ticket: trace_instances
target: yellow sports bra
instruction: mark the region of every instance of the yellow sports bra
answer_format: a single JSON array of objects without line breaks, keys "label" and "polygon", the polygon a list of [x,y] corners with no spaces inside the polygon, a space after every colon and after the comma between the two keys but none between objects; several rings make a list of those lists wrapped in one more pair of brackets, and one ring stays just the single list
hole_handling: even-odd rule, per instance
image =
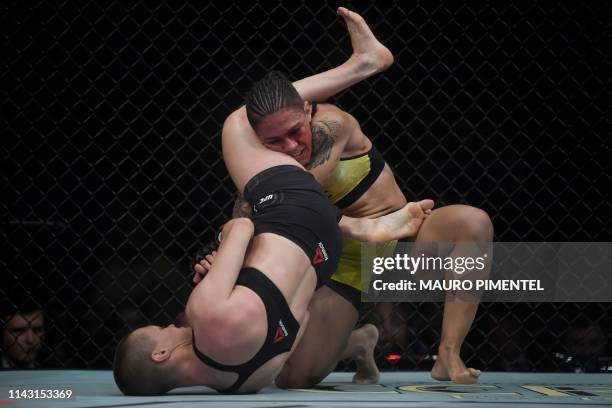
[{"label": "yellow sports bra", "polygon": [[331,175],[325,183],[324,188],[331,201],[337,206],[342,209],[346,208],[359,199],[371,186],[376,180],[384,168],[385,162],[379,151],[373,146],[368,152],[355,156],[341,159]]}]

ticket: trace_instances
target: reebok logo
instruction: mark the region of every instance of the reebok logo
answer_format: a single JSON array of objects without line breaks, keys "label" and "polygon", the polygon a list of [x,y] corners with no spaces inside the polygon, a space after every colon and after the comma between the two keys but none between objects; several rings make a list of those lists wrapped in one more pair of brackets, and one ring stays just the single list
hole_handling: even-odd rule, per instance
[{"label": "reebok logo", "polygon": [[282,321],[283,320],[279,320],[279,325],[276,331],[273,341],[273,343],[276,343],[283,340],[288,334],[288,333]]},{"label": "reebok logo", "polygon": [[319,242],[314,255],[312,259],[312,265],[316,265],[323,262],[328,260],[328,255],[322,242]]}]

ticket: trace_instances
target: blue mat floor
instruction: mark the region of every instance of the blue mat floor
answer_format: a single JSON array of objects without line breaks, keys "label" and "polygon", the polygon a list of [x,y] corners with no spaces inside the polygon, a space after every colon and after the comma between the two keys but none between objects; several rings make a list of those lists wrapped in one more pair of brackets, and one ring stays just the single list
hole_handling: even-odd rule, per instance
[{"label": "blue mat floor", "polygon": [[[0,405],[20,407],[144,407],[153,406],[162,408],[189,407],[235,407],[239,408],[256,407],[353,407],[446,407],[455,406],[486,407],[495,405],[499,407],[612,406],[612,374],[508,373],[484,372],[479,384],[467,386],[456,385],[448,382],[437,382],[431,379],[428,372],[394,372],[382,373],[380,385],[359,386],[351,383],[352,373],[332,373],[317,388],[302,390],[283,390],[271,387],[252,395],[220,395],[206,387],[193,387],[176,390],[166,396],[150,397],[127,397],[122,395],[115,385],[110,371],[87,371],[66,370],[62,371],[12,371],[0,372]],[[20,390],[72,390],[72,399],[44,399],[10,398],[10,390]]]}]

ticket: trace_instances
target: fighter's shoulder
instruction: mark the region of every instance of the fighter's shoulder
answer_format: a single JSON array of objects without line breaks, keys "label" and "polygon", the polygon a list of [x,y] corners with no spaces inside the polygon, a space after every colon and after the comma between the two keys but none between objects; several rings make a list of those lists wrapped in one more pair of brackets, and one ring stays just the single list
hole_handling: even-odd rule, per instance
[{"label": "fighter's shoulder", "polygon": [[351,115],[337,106],[333,104],[327,103],[321,103],[317,105],[316,114],[313,117],[313,121],[320,120],[325,118],[329,118],[333,120],[340,121],[347,120]]},{"label": "fighter's shoulder", "polygon": [[313,127],[322,127],[324,128],[337,137],[341,137],[349,134],[356,120],[347,112],[332,104],[325,103],[323,104],[318,104],[316,113],[312,119]]}]

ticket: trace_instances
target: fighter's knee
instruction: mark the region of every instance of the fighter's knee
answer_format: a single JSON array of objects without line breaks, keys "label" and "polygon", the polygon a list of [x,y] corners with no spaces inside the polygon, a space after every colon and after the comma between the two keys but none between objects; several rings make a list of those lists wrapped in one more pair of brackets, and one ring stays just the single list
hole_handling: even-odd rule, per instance
[{"label": "fighter's knee", "polygon": [[469,236],[470,239],[482,241],[489,241],[493,239],[493,235],[494,233],[492,221],[487,212],[479,208],[468,206],[463,206],[462,211],[462,231]]},{"label": "fighter's knee", "polygon": [[482,234],[482,237],[489,241],[493,239],[494,231],[493,224],[489,215],[487,212],[481,209],[476,209],[475,216],[475,220],[474,222],[479,231],[480,234]]}]

